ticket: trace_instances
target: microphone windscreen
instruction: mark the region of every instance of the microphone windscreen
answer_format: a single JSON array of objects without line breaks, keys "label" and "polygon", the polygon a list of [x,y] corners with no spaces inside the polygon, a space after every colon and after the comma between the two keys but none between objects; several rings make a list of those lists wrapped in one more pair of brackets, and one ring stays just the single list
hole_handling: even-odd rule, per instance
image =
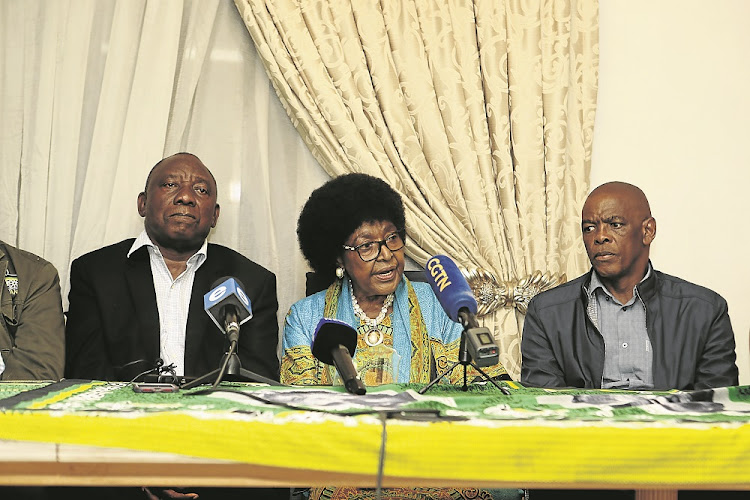
[{"label": "microphone windscreen", "polygon": [[455,322],[459,322],[458,312],[464,307],[475,315],[478,309],[476,300],[468,283],[456,264],[452,259],[444,255],[435,255],[428,260],[425,266],[425,274],[428,282],[431,286],[441,305],[449,317]]},{"label": "microphone windscreen", "polygon": [[333,349],[339,345],[345,346],[349,350],[351,357],[355,354],[357,342],[357,332],[353,327],[342,321],[334,319],[323,318],[319,322],[314,332],[313,341],[311,348],[313,356],[326,364],[330,365],[334,364],[332,354]]}]

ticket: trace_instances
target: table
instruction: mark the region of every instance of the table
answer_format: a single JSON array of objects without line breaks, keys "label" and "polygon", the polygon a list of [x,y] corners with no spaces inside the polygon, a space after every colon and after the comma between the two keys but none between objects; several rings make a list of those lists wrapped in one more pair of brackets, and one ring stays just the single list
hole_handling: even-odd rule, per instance
[{"label": "table", "polygon": [[472,386],[468,393],[438,384],[422,397],[415,386],[385,386],[362,396],[349,395],[336,388],[294,388],[225,383],[214,393],[135,394],[128,384],[93,381],[64,381],[53,384],[0,384],[0,484],[99,485],[187,484],[195,486],[309,486],[333,484],[375,487],[379,478],[383,486],[448,486],[637,489],[639,498],[675,498],[677,489],[750,489],[750,386],[692,392],[640,392],[531,389],[508,381],[509,397],[491,386]]}]

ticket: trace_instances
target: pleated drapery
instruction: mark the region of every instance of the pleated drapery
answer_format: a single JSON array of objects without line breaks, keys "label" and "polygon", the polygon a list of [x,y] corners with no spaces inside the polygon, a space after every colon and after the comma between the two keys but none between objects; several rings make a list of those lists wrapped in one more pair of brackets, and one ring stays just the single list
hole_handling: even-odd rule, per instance
[{"label": "pleated drapery", "polygon": [[581,273],[588,266],[580,238],[580,208],[587,193],[597,88],[598,54],[598,4],[596,0],[455,0],[451,1],[395,0],[234,0],[281,102],[310,151],[331,177],[354,171],[382,177],[402,194],[407,209],[408,255],[421,265],[434,254],[448,254],[464,267],[481,305],[482,322],[492,330],[501,350],[501,360],[514,378],[520,375],[520,335],[525,306],[535,293]]}]

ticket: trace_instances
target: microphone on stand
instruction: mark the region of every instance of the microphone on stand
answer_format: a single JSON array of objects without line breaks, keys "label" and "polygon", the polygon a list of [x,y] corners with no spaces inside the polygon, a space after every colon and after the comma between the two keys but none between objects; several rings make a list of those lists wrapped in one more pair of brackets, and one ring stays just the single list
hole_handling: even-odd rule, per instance
[{"label": "microphone on stand", "polygon": [[425,273],[430,284],[441,305],[449,317],[463,326],[464,330],[459,351],[459,359],[463,364],[470,360],[478,367],[490,366],[499,363],[499,350],[489,329],[485,327],[480,327],[476,315],[478,308],[477,303],[470,286],[454,261],[445,255],[436,255],[428,260],[425,267]]},{"label": "microphone on stand", "polygon": [[242,368],[239,357],[236,352],[240,333],[240,326],[252,318],[252,311],[249,299],[243,290],[243,286],[239,279],[232,277],[222,277],[215,281],[210,291],[204,295],[204,310],[216,325],[227,337],[229,341],[229,349],[222,357],[220,367],[184,385],[182,389],[188,389],[199,385],[214,377],[213,388],[217,387],[226,374],[237,379],[265,383],[271,385],[280,385],[278,382]]},{"label": "microphone on stand", "polygon": [[470,286],[453,260],[445,255],[435,255],[428,260],[425,266],[425,275],[446,314],[454,321],[459,323],[463,326],[458,355],[458,360],[449,367],[418,392],[423,394],[443,377],[449,373],[459,364],[463,366],[463,391],[468,390],[467,381],[467,368],[470,364],[480,373],[485,380],[493,384],[505,394],[509,394],[509,390],[501,386],[484,372],[481,367],[496,365],[499,361],[499,350],[489,329],[485,327],[480,327],[476,315],[478,307]]},{"label": "microphone on stand", "polygon": [[342,380],[347,391],[352,394],[361,395],[366,394],[366,388],[355,369],[352,358],[356,352],[357,336],[356,330],[345,322],[333,319],[322,318],[316,327],[311,348],[313,356],[326,364],[335,366]]}]

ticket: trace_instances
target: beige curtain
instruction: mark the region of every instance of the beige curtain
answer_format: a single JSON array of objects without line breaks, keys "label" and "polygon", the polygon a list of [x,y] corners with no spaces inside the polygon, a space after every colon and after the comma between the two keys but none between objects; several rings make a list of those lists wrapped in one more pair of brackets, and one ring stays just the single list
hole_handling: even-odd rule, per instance
[{"label": "beige curtain", "polygon": [[579,214],[587,190],[597,87],[598,46],[598,4],[596,0],[441,0],[429,1],[415,0],[234,0],[284,107],[315,158],[332,177],[357,170],[384,178],[403,195],[407,209],[408,255],[423,265],[432,254],[448,254],[464,267],[479,299],[482,322],[492,330],[502,350],[501,360],[514,379],[520,374],[520,335],[526,302],[536,292],[584,271],[587,265],[580,241]]}]

